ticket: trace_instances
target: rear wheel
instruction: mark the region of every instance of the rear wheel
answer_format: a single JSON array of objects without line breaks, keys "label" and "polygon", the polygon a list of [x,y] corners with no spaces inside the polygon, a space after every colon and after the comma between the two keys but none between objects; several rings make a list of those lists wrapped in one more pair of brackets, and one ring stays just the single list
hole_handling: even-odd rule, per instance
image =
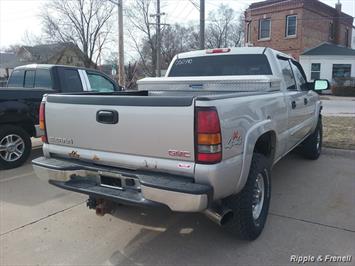
[{"label": "rear wheel", "polygon": [[301,152],[305,158],[309,159],[314,160],[318,159],[321,153],[323,136],[322,123],[321,117],[319,117],[317,126],[314,132],[303,141],[300,148]]},{"label": "rear wheel", "polygon": [[0,169],[9,169],[18,167],[24,163],[28,158],[32,149],[30,137],[26,131],[19,127],[10,125],[6,125],[0,128]]},{"label": "rear wheel", "polygon": [[242,239],[249,240],[254,240],[260,235],[264,227],[268,213],[270,199],[271,185],[269,160],[263,155],[256,153],[254,153],[247,182],[244,188],[239,194],[230,196],[224,200],[224,204],[233,211],[234,215],[230,222],[225,227],[226,230]]}]

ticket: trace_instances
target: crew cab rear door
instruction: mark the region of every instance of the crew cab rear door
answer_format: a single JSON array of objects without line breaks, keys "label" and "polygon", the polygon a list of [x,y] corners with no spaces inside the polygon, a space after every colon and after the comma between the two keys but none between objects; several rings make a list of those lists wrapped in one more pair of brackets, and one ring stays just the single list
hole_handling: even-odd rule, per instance
[{"label": "crew cab rear door", "polygon": [[304,133],[302,131],[302,122],[304,119],[304,115],[303,111],[304,105],[303,101],[304,93],[300,90],[295,78],[292,68],[290,60],[286,58],[279,59],[279,61],[284,81],[286,87],[286,91],[285,95],[287,107],[288,119],[288,135],[287,149],[294,147],[302,138]]}]

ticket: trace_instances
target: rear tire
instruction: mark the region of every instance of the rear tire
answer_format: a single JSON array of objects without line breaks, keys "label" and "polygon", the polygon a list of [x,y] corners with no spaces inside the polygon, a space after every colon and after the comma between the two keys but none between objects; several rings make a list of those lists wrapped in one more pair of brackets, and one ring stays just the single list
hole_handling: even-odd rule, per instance
[{"label": "rear tire", "polygon": [[323,133],[321,115],[318,120],[317,126],[314,132],[303,141],[300,148],[302,155],[306,158],[311,160],[315,160],[318,159],[321,153],[322,147]]},{"label": "rear tire", "polygon": [[25,163],[29,156],[31,152],[32,146],[30,137],[28,133],[20,127],[11,125],[5,125],[0,128],[0,169],[10,169],[18,167]]},{"label": "rear tire", "polygon": [[224,228],[229,232],[241,239],[246,240],[255,240],[261,233],[264,227],[268,213],[271,193],[271,178],[269,161],[263,154],[254,153],[246,185],[239,194],[230,196],[222,201],[223,203],[233,211],[234,215],[230,222],[226,224]]}]

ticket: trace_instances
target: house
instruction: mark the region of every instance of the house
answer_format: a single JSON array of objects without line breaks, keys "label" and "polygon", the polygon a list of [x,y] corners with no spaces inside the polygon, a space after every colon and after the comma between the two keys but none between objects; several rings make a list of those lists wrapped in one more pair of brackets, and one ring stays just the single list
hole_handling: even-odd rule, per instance
[{"label": "house", "polygon": [[306,51],[315,47],[325,42],[346,47],[351,47],[352,43],[353,25],[353,17],[341,11],[342,6],[340,2],[333,8],[317,0],[269,0],[251,4],[245,12],[246,38],[245,39],[246,45],[270,47],[291,55],[297,59]]},{"label": "house", "polygon": [[71,65],[80,67],[85,66],[85,57],[84,53],[80,50],[78,46],[74,44],[69,42],[70,43],[63,43],[47,44],[32,46],[24,46],[20,47],[16,55],[18,59],[23,65],[31,63],[52,64]]},{"label": "house", "polygon": [[16,54],[14,53],[4,52],[6,53],[0,53],[0,78],[1,80],[4,79],[6,80],[9,76],[14,68],[22,64],[17,60]]},{"label": "house", "polygon": [[313,48],[308,50],[301,55],[300,56],[300,62],[302,65],[306,74],[308,80],[321,79],[326,79],[332,82],[336,78],[346,78],[355,77],[355,50],[353,49],[329,43],[323,43]]}]

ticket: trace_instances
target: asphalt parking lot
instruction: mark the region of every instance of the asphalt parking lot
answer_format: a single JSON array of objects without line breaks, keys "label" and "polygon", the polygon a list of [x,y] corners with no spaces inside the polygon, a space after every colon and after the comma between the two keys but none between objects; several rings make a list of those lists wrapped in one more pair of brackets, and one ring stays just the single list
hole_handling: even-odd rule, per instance
[{"label": "asphalt parking lot", "polygon": [[[352,256],[352,261],[345,263],[311,263],[307,265],[355,265],[355,153],[345,155],[329,153],[322,155],[318,161],[308,161],[301,158],[296,154],[291,154],[277,164],[273,170],[273,183],[271,208],[266,227],[260,238],[253,242],[241,242],[227,234],[201,214],[180,214],[157,210],[145,210],[124,206],[120,206],[113,216],[107,215],[99,217],[85,206],[86,196],[68,192],[58,189],[40,181],[34,176],[30,163],[16,169],[0,172],[0,265],[7,265],[188,265],[296,265],[289,260],[292,255],[311,256],[327,255]],[[42,152],[38,149],[33,152],[33,157],[39,156]]]}]

